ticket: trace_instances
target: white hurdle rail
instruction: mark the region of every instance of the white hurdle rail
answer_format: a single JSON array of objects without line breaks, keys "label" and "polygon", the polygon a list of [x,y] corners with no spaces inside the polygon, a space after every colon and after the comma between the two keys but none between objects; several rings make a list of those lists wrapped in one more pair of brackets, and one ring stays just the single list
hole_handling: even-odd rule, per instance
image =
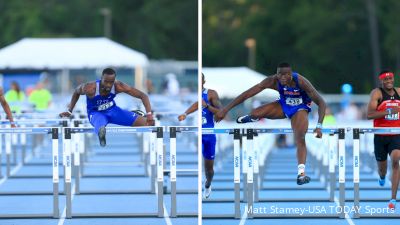
[{"label": "white hurdle rail", "polygon": [[[389,127],[387,128],[353,128],[353,170],[354,204],[354,208],[359,209],[360,205],[360,185],[359,187],[360,179],[360,134],[400,134],[400,127]],[[376,214],[368,213],[360,213],[357,209],[352,218],[400,218],[400,214],[396,213],[374,213]],[[389,199],[389,191],[387,199],[378,198],[372,199],[368,199],[368,201],[385,201],[385,204]],[[376,160],[374,158],[370,160]]]},{"label": "white hurdle rail", "polygon": [[177,162],[176,143],[176,139],[177,133],[197,133],[198,131],[198,127],[196,126],[175,126],[173,127],[168,127],[167,130],[169,130],[170,146],[170,171],[169,169],[170,174],[171,196],[171,208],[170,217],[185,216],[187,217],[190,216],[192,217],[197,216],[198,212],[188,213],[177,213],[177,191],[176,184],[177,176],[177,172],[193,172],[198,175],[198,170],[196,169],[192,170],[188,169],[182,169],[178,170],[177,167]]},{"label": "white hurdle rail", "polygon": [[53,184],[53,213],[39,214],[0,214],[0,218],[59,218],[59,189],[58,191],[59,183],[59,172],[58,167],[59,169],[58,158],[58,148],[59,128],[43,127],[38,128],[35,127],[31,128],[0,128],[0,134],[52,134],[52,168],[53,174],[52,178]]},{"label": "white hurdle rail", "polygon": [[85,218],[94,217],[107,217],[111,218],[120,217],[164,217],[163,198],[163,168],[164,164],[163,143],[163,133],[164,127],[106,127],[107,133],[156,133],[156,137],[157,139],[156,143],[157,155],[156,159],[157,169],[157,188],[156,193],[158,197],[158,211],[154,213],[72,213],[71,171],[71,134],[84,133],[93,133],[95,129],[87,127],[84,128],[82,127],[72,128],[64,128],[64,151],[63,151],[66,160],[65,179],[66,187],[65,185],[66,193],[66,218],[79,217],[87,217]]}]

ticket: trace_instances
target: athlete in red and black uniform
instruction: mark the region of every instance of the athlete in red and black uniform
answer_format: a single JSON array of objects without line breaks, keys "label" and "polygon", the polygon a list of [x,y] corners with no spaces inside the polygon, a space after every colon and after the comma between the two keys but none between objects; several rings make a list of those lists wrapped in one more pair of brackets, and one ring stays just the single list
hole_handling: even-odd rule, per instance
[{"label": "athlete in red and black uniform", "polygon": [[[394,87],[394,73],[389,71],[383,71],[378,75],[382,83],[382,88],[376,88],[371,92],[369,105],[368,106],[368,119],[373,119],[374,127],[400,127],[400,119],[399,115],[400,107],[400,87]],[[396,198],[399,181],[400,140],[400,134],[375,134],[374,139],[375,157],[378,163],[379,183],[380,187],[385,185],[385,178],[387,171],[387,155],[390,155],[392,172],[392,194],[391,199],[389,202],[389,208],[394,209],[396,205]]]}]

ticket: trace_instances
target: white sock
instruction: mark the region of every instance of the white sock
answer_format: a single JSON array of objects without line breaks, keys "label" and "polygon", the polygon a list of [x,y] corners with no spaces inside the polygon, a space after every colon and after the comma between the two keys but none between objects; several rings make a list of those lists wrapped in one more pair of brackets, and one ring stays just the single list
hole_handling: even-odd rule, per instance
[{"label": "white sock", "polygon": [[298,167],[298,175],[299,175],[305,172],[305,165],[303,164],[299,164]]}]

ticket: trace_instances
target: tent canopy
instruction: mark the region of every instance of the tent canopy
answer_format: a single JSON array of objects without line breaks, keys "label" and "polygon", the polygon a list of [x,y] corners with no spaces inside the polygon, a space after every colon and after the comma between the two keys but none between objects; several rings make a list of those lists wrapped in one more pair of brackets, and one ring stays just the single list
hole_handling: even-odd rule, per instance
[{"label": "tent canopy", "polygon": [[[238,96],[243,92],[247,90],[255,85],[259,83],[267,77],[257,72],[246,67],[230,67],[218,68],[204,67],[202,70],[205,77],[205,88],[216,90],[220,98],[234,98]],[[266,89],[254,97],[260,98],[266,101],[273,101],[280,97],[277,91],[270,89]]]},{"label": "tent canopy", "polygon": [[101,68],[109,66],[130,68],[145,67],[149,64],[148,58],[144,54],[129,48],[111,40],[106,38],[25,38],[15,43],[0,49],[0,69],[36,69],[40,70],[45,69],[81,69],[86,68],[90,69]]}]

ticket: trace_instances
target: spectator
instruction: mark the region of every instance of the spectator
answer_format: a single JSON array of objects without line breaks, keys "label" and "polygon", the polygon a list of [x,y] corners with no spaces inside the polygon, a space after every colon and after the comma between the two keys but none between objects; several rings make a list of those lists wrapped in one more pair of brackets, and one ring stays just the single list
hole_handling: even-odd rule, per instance
[{"label": "spectator", "polygon": [[12,81],[11,84],[11,88],[10,90],[6,92],[5,97],[6,100],[9,104],[10,108],[12,112],[20,114],[21,112],[21,108],[25,100],[25,96],[24,92],[21,91],[20,88],[19,84],[15,81]]},{"label": "spectator", "polygon": [[179,83],[177,79],[175,74],[171,73],[167,73],[169,74],[166,74],[166,80],[165,91],[167,95],[172,96],[176,96],[178,95],[180,90]]},{"label": "spectator", "polygon": [[336,125],[336,120],[333,114],[332,113],[331,109],[328,106],[326,109],[325,116],[323,122],[323,126],[327,126],[327,127]]},{"label": "spectator", "polygon": [[36,85],[35,91],[34,89],[29,97],[29,102],[33,104],[35,108],[36,111],[41,112],[46,111],[49,107],[51,103],[52,98],[52,94],[45,88],[44,83],[40,82]]}]

